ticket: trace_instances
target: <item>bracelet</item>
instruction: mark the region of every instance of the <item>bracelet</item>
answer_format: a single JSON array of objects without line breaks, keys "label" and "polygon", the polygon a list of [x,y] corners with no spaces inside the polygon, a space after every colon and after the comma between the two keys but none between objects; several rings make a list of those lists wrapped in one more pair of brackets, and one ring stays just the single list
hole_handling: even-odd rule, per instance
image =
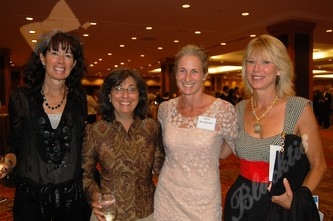
[{"label": "bracelet", "polygon": [[9,159],[5,157],[4,159],[6,160],[3,162],[8,162],[10,165],[12,170],[14,167],[14,166],[13,162]]}]

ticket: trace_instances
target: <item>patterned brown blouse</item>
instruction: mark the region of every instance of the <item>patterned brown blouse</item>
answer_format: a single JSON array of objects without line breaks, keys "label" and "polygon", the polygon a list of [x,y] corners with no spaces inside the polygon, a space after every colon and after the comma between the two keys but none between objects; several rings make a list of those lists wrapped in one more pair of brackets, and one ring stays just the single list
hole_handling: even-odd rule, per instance
[{"label": "patterned brown blouse", "polygon": [[[84,171],[83,180],[84,189],[88,198],[90,199],[91,194],[97,191],[100,192],[109,191],[113,192],[117,200],[117,220],[124,221],[130,221],[145,217],[149,215],[153,212],[153,200],[155,187],[152,172],[158,175],[163,164],[165,156],[161,137],[160,128],[154,120],[150,118],[143,119],[145,120],[136,119],[127,133],[121,123],[115,121],[110,123],[103,120],[97,122],[91,125],[87,124],[85,139],[83,146],[82,157],[82,167]],[[95,169],[97,165],[100,167],[100,188],[94,177]]]}]

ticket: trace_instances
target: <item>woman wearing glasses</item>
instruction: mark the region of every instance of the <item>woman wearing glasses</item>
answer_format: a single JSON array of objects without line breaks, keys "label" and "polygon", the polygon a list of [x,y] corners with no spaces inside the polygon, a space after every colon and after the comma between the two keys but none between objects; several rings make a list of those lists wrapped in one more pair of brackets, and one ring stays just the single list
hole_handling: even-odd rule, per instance
[{"label": "woman wearing glasses", "polygon": [[[87,126],[82,156],[83,160],[84,177],[83,178],[84,188],[88,197],[91,201],[93,209],[92,219],[103,220],[103,214],[100,209],[101,207],[98,201],[100,194],[106,192],[112,192],[115,196],[117,203],[117,220],[123,221],[142,220],[149,220],[153,211],[153,196],[155,187],[153,181],[152,172],[158,174],[163,163],[164,159],[164,154],[159,137],[160,137],[158,126],[154,120],[147,117],[149,110],[148,99],[146,85],[142,77],[135,71],[131,69],[116,69],[109,74],[105,79],[100,92],[99,104],[102,120]],[[95,168],[99,163],[100,171],[100,186],[94,178]]]}]

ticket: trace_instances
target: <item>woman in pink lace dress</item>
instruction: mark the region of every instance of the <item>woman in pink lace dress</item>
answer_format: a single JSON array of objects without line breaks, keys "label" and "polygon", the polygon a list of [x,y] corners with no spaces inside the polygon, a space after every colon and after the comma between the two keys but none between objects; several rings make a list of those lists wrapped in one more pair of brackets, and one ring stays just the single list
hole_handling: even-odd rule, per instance
[{"label": "woman in pink lace dress", "polygon": [[154,220],[161,221],[179,220],[184,221],[200,221],[204,220],[215,221],[221,221],[222,214],[220,177],[219,170],[219,159],[226,157],[231,153],[234,146],[234,139],[236,135],[236,118],[234,106],[230,103],[203,93],[203,83],[208,75],[208,64],[206,52],[194,45],[188,45],[181,49],[176,56],[175,71],[176,82],[181,93],[179,97],[167,101],[160,104],[158,112],[158,119],[162,126],[163,134],[163,141],[165,146],[166,158],[159,177],[154,200]]}]

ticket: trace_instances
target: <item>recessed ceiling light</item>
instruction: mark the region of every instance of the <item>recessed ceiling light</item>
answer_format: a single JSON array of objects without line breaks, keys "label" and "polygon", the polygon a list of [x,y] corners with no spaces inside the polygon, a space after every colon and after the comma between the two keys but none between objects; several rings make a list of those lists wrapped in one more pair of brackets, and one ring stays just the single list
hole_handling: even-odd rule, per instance
[{"label": "recessed ceiling light", "polygon": [[164,48],[162,47],[158,47],[158,50],[162,50]]},{"label": "recessed ceiling light", "polygon": [[148,26],[147,28],[146,26],[146,30],[152,30],[152,27]]},{"label": "recessed ceiling light", "polygon": [[97,23],[95,22],[90,22],[89,24],[93,26],[97,25]]},{"label": "recessed ceiling light", "polygon": [[250,37],[253,38],[257,36],[255,34],[251,34]]},{"label": "recessed ceiling light", "polygon": [[99,57],[99,61],[102,61],[104,59],[100,58]]},{"label": "recessed ceiling light", "polygon": [[249,16],[249,13],[248,12],[244,12],[240,15],[245,16]]},{"label": "recessed ceiling light", "polygon": [[120,47],[125,47],[125,45],[120,45]]},{"label": "recessed ceiling light", "polygon": [[83,34],[84,37],[88,37],[90,35],[86,33],[87,34]]},{"label": "recessed ceiling light", "polygon": [[130,38],[133,40],[137,40],[137,37],[134,36]]},{"label": "recessed ceiling light", "polygon": [[174,43],[179,43],[179,40],[174,40]]},{"label": "recessed ceiling light", "polygon": [[201,31],[195,31],[195,34],[201,34]]},{"label": "recessed ceiling light", "polygon": [[109,52],[107,55],[110,56],[113,54]]},{"label": "recessed ceiling light", "polygon": [[221,45],[225,46],[227,44],[224,42],[222,42]]},{"label": "recessed ceiling light", "polygon": [[190,4],[184,4],[183,3],[182,8],[187,9],[185,8],[190,8]]},{"label": "recessed ceiling light", "polygon": [[30,30],[29,33],[32,34],[36,33],[36,31],[32,30]]},{"label": "recessed ceiling light", "polygon": [[34,19],[31,17],[26,17],[26,20],[32,21]]},{"label": "recessed ceiling light", "polygon": [[34,43],[36,43],[38,41],[34,39],[34,40],[31,41]]},{"label": "recessed ceiling light", "polygon": [[140,57],[145,57],[145,55],[143,54],[141,54]]},{"label": "recessed ceiling light", "polygon": [[327,29],[326,31],[327,33],[331,33],[333,30],[331,29]]}]

